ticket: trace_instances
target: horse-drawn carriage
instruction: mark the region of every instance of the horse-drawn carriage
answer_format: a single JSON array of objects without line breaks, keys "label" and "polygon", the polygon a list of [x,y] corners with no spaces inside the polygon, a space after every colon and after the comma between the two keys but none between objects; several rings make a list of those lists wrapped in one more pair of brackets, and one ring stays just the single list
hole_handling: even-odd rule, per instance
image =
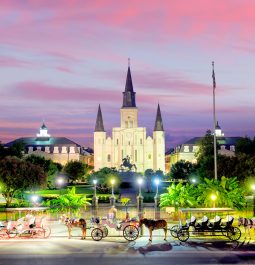
[{"label": "horse-drawn carriage", "polygon": [[225,222],[223,222],[220,216],[215,216],[214,220],[210,221],[208,217],[206,216],[203,217],[200,222],[197,222],[196,217],[192,216],[189,220],[187,220],[185,224],[181,224],[173,226],[170,230],[172,236],[178,239],[183,242],[187,241],[191,236],[194,237],[218,236],[223,236],[227,237],[232,241],[238,240],[241,236],[241,232],[239,228],[234,226],[233,225],[234,218],[231,216],[227,216]]},{"label": "horse-drawn carriage", "polygon": [[91,235],[92,239],[96,241],[99,241],[107,236],[108,236],[108,229],[114,229],[117,231],[121,232],[124,238],[128,241],[133,241],[137,239],[139,235],[139,230],[138,225],[139,223],[135,218],[128,220],[121,221],[119,222],[114,219],[104,217],[106,218],[98,219],[100,218],[92,218],[91,221],[92,228]]},{"label": "horse-drawn carriage", "polygon": [[27,216],[19,219],[16,221],[0,222],[0,239],[17,238],[15,237],[22,238],[47,238],[49,237],[51,233],[51,229],[47,226],[45,220],[47,220],[43,217],[38,220],[36,220],[36,218],[31,215],[30,219],[29,220]]}]

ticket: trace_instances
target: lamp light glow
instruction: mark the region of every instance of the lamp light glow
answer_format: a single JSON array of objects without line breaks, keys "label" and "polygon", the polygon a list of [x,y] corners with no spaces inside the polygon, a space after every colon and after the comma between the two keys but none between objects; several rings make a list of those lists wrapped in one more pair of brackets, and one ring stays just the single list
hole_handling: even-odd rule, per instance
[{"label": "lamp light glow", "polygon": [[211,198],[214,202],[217,198],[218,197],[214,194],[213,195],[212,193]]}]

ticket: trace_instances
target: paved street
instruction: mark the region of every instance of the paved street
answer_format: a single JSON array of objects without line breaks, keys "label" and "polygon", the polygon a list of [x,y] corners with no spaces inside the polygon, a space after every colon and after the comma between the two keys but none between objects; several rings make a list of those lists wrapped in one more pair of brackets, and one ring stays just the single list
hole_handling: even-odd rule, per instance
[{"label": "paved street", "polygon": [[[128,243],[122,237],[114,236],[108,237],[99,242],[95,242],[88,236],[86,240],[82,240],[77,236],[81,232],[77,229],[73,231],[75,236],[69,240],[66,236],[66,230],[63,225],[55,223],[53,226],[53,232],[51,238],[47,239],[10,239],[0,241],[0,265],[14,264],[25,265],[32,265],[65,264],[72,265],[87,264],[98,265],[119,264],[123,265],[136,264],[148,265],[152,264],[156,265],[171,264],[255,264],[255,241],[243,241],[232,243],[222,239],[209,240],[207,239],[202,240],[192,239],[185,243],[181,243],[169,236],[167,242],[163,242],[163,237],[161,233],[157,231],[154,232],[153,242],[149,245],[147,233],[135,242]],[[114,231],[110,231],[111,236]]]}]

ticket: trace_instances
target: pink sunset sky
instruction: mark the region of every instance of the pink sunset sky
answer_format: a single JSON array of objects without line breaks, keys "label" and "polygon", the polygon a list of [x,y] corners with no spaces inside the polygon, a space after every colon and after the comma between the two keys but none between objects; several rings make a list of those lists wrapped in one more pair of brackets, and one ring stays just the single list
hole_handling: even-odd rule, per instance
[{"label": "pink sunset sky", "polygon": [[254,89],[255,77],[255,0],[249,0],[134,0],[123,1],[117,0],[99,1],[75,0],[0,0],[0,140],[4,143],[20,137],[34,137],[44,119],[52,136],[65,136],[84,146],[93,146],[93,134],[98,104],[101,104],[105,128],[110,135],[111,127],[118,127],[120,118],[119,111],[121,106],[127,70],[127,58],[131,57],[131,69],[137,105],[139,109],[139,125],[148,129],[148,133],[152,134],[156,113],[157,103],[160,103],[167,141],[167,148],[173,147],[191,137],[204,135],[205,131],[213,127],[212,104],[212,73],[211,62],[215,60],[217,118],[226,136],[255,136],[255,93]]}]

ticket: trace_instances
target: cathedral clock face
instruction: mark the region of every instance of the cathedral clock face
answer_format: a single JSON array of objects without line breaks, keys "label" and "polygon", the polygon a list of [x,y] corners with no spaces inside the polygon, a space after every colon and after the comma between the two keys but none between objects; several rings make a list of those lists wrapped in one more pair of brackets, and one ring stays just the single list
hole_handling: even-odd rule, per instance
[{"label": "cathedral clock face", "polygon": [[131,138],[132,134],[132,132],[131,134],[130,132],[126,134],[127,138]]}]

